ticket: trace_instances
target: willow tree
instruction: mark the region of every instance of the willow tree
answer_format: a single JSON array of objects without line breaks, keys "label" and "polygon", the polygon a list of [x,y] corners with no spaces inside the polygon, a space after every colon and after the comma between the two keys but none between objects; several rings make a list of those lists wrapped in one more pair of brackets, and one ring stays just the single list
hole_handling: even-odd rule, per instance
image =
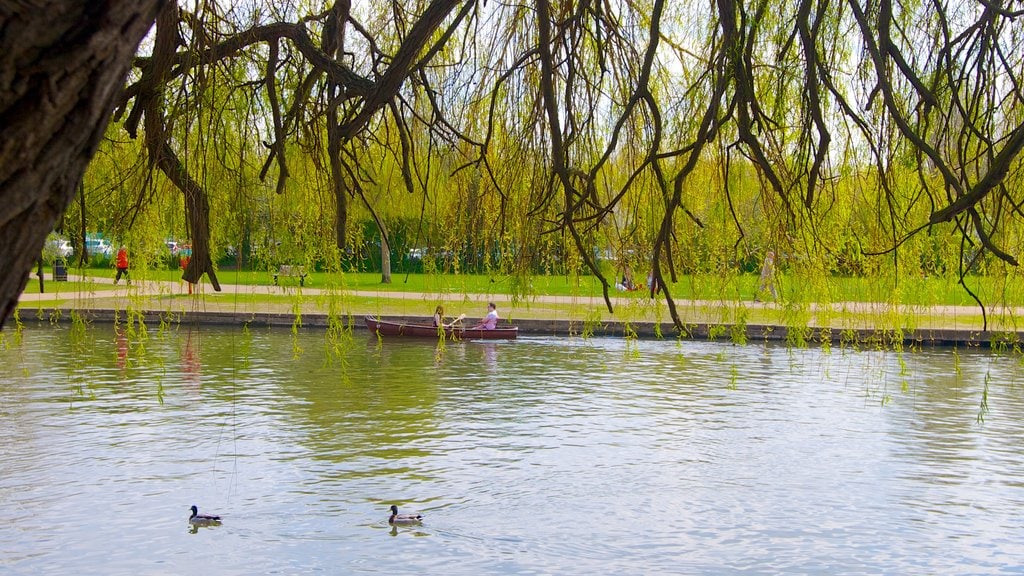
[{"label": "willow tree", "polygon": [[[1022,107],[1022,13],[997,0],[964,7],[961,3],[839,0],[677,2],[588,0],[518,4],[448,0],[413,2],[378,0],[353,6],[347,1],[316,3],[250,2],[240,6],[205,1],[192,13],[166,3],[157,21],[157,28],[118,104],[127,131],[143,130],[150,163],[182,191],[197,250],[185,279],[214,273],[208,251],[209,195],[180,150],[175,125],[203,105],[204,82],[236,82],[228,89],[258,92],[266,110],[259,122],[265,151],[262,176],[277,175],[275,190],[288,195],[289,143],[323,159],[334,201],[336,245],[345,245],[349,204],[372,182],[370,150],[388,150],[400,167],[409,192],[429,194],[428,166],[448,165],[452,175],[467,172],[473,195],[498,199],[474,204],[498,209],[484,225],[490,234],[521,234],[513,242],[525,251],[538,244],[531,231],[562,236],[585,266],[602,280],[609,309],[608,284],[593,254],[593,240],[624,211],[648,210],[654,227],[645,243],[655,276],[664,287],[675,281],[684,232],[706,226],[687,199],[714,197],[731,212],[737,251],[752,226],[764,227],[770,240],[807,254],[837,250],[823,232],[839,206],[862,203],[875,212],[881,234],[858,240],[864,253],[890,254],[897,265],[900,247],[917,234],[951,226],[962,239],[960,278],[973,259],[989,255],[1015,267],[1012,238],[1021,221],[1020,151],[1024,143]],[[750,172],[761,190],[759,218],[735,209],[731,174]],[[227,80],[215,70],[238,58],[248,76]],[[711,164],[726,175],[716,188],[700,177]],[[849,193],[867,181],[875,187],[867,201]],[[671,292],[666,294],[672,317],[681,326]],[[385,146],[368,146],[386,133]]]},{"label": "willow tree", "polygon": [[[152,55],[136,60],[141,73],[125,90],[122,107],[129,109],[124,121],[125,128],[134,138],[141,122],[151,165],[158,169],[183,192],[193,246],[193,256],[182,278],[195,283],[206,273],[215,289],[220,290],[210,253],[208,191],[193,175],[174,147],[173,133],[167,124],[182,114],[181,110],[167,110],[166,93],[173,88],[191,90],[198,99],[206,87],[201,83],[224,61],[248,55],[248,62],[258,62],[264,70],[254,86],[265,92],[271,118],[268,136],[268,158],[278,164],[278,192],[283,192],[288,173],[285,137],[299,122],[308,121],[326,128],[331,179],[337,202],[338,245],[343,248],[347,212],[348,190],[359,185],[343,155],[343,147],[360,134],[378,111],[389,105],[415,64],[419,54],[456,3],[436,1],[427,7],[388,64],[373,81],[358,74],[342,61],[346,26],[350,20],[349,2],[335,2],[324,12],[293,23],[276,21],[265,23],[268,14],[279,19],[288,13],[287,9],[245,14],[235,10],[223,10],[215,3],[206,3],[202,12],[190,15],[172,2],[164,6],[157,19]],[[300,83],[287,89],[291,98],[286,111],[277,80],[281,66],[290,65],[306,70]],[[311,39],[307,26],[317,26],[320,42]],[[317,114],[317,100],[326,101],[326,109]],[[249,28],[241,28],[243,16],[248,16]],[[282,43],[287,45],[285,58],[281,57]],[[187,98],[181,109],[190,109]],[[254,51],[266,57],[253,57]]]},{"label": "willow tree", "polygon": [[[764,187],[773,193],[782,238],[806,229],[815,240],[815,223],[838,200],[829,184],[845,168],[864,169],[853,150],[859,148],[875,167],[887,201],[891,251],[918,231],[951,219],[967,240],[1015,266],[1018,261],[995,240],[1008,218],[1020,217],[1021,188],[1006,181],[1019,182],[1019,153],[1024,141],[1021,80],[1021,12],[1005,10],[995,1],[966,12],[956,4],[881,1],[865,9],[858,1],[803,0],[782,5],[766,1],[718,0],[708,13],[704,5],[655,1],[644,6],[586,2],[556,5],[540,0],[535,3],[536,44],[522,51],[522,63],[538,66],[553,178],[544,202],[560,196],[561,226],[579,240],[577,226],[605,218],[625,195],[632,179],[609,202],[597,202],[594,191],[607,161],[623,146],[641,146],[648,152],[633,167],[633,175],[649,174],[663,193],[664,209],[651,260],[655,276],[674,275],[672,247],[677,216],[696,220],[682,200],[688,180],[713,144],[736,152],[724,161],[753,164]],[[919,174],[920,193],[884,189],[899,169]],[[910,150],[918,162],[911,168],[891,162],[897,150]],[[908,218],[913,203],[925,205],[930,213],[923,222]],[[609,128],[593,138],[595,118]],[[673,121],[670,114],[685,114],[691,122]],[[669,293],[670,312],[678,325],[680,321]],[[895,126],[897,138],[886,138],[888,126]],[[594,140],[604,143],[595,156]],[[737,230],[749,224],[736,219]],[[614,58],[622,67],[607,67]]]},{"label": "willow tree", "polygon": [[[540,140],[551,176],[535,206],[558,208],[551,228],[570,234],[587,266],[600,278],[601,272],[584,245],[584,230],[601,224],[644,179],[661,192],[661,225],[654,238],[651,262],[655,277],[676,279],[674,247],[679,217],[704,225],[684,202],[695,170],[712,157],[712,147],[731,152],[717,157],[729,167],[751,165],[767,192],[776,238],[791,243],[806,237],[805,253],[821,248],[819,222],[841,199],[833,182],[845,173],[874,170],[890,240],[865,250],[895,253],[904,241],[923,230],[951,220],[973,249],[961,250],[961,283],[966,259],[988,253],[1014,266],[1018,260],[997,238],[1021,217],[1020,152],[1024,139],[1020,77],[1022,66],[1021,13],[991,1],[971,10],[956,4],[881,1],[866,7],[857,1],[805,0],[781,5],[766,1],[719,0],[709,8],[705,3],[621,3],[595,2],[559,3],[539,0],[529,6],[499,6],[488,32],[508,47],[494,51],[504,60],[479,68],[496,71],[494,82],[482,85],[492,99],[503,98],[497,86],[512,79],[526,86],[524,103],[545,132]],[[608,200],[597,193],[612,161],[635,149],[643,150],[630,167],[631,175]],[[907,175],[917,175],[912,186],[894,190],[894,182],[908,182]],[[667,295],[671,315],[681,325],[671,294]],[[730,194],[728,186],[701,194]],[[735,217],[737,231],[751,225]]]}]

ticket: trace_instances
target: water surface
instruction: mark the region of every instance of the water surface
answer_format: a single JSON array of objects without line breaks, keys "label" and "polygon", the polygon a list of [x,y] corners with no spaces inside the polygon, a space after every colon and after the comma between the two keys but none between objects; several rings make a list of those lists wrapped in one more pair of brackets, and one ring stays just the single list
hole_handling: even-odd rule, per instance
[{"label": "water surface", "polygon": [[[94,325],[83,331],[62,325],[5,331],[0,358],[0,502],[9,522],[0,535],[0,573],[179,574],[198,569],[220,574],[293,573],[603,574],[820,573],[1022,573],[1024,482],[1024,402],[1019,357],[945,348],[912,353],[808,349],[722,343],[531,339],[456,343],[377,341],[357,331],[351,339],[330,339],[322,333],[184,327],[143,336]],[[427,516],[423,526],[393,529],[385,521],[391,503]],[[224,516],[223,526],[191,530],[186,520],[192,504]]]}]

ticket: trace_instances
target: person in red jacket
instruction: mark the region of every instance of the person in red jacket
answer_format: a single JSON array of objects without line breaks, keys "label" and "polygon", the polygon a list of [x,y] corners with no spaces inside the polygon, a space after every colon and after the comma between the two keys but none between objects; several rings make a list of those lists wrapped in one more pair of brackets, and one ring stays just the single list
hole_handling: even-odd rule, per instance
[{"label": "person in red jacket", "polygon": [[116,265],[117,273],[114,282],[116,285],[123,275],[125,278],[127,283],[130,284],[130,279],[128,273],[128,259],[126,247],[121,246],[116,255]]}]

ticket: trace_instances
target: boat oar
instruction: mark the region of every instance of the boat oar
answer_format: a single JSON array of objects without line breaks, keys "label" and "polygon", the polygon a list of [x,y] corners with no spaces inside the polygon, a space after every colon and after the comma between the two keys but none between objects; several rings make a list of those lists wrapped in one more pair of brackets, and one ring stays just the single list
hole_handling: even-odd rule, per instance
[{"label": "boat oar", "polygon": [[466,317],[466,314],[460,314],[459,316],[445,326],[448,327],[452,327],[455,323],[460,322]]}]

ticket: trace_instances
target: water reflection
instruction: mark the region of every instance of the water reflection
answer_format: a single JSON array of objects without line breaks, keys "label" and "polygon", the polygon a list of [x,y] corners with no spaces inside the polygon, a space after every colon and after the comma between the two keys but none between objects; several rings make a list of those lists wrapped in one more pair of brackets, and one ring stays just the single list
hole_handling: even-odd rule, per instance
[{"label": "water reflection", "polygon": [[429,533],[418,527],[407,527],[391,526],[388,535],[394,537],[400,535],[399,534],[416,537],[422,537],[429,536]]},{"label": "water reflection", "polygon": [[198,391],[200,387],[202,366],[200,358],[201,340],[199,330],[190,327],[187,332],[184,339],[184,348],[181,354],[181,372],[185,381],[193,390]]},{"label": "water reflection", "polygon": [[[530,340],[511,342],[453,342],[326,338],[322,333],[252,332],[198,328],[139,335],[94,325],[83,335],[59,326],[25,330],[23,344],[0,351],[0,415],[0,499],[13,529],[0,533],[0,564],[14,573],[36,573],[53,567],[92,574],[114,565],[126,573],[179,572],[207,562],[229,573],[378,572],[382,557],[402,557],[405,569],[431,573],[722,573],[887,573],[996,572],[1017,566],[1016,545],[1024,537],[1016,511],[1024,504],[1024,460],[1019,449],[1024,429],[1024,401],[1017,359],[971,351],[907,354],[809,350],[707,343]],[[204,538],[181,539],[181,508],[194,500],[230,514],[231,522]],[[383,512],[391,502],[428,514],[429,527],[388,528]],[[97,519],[97,508],[117,515],[120,528],[113,533]],[[977,420],[987,378],[989,413]]]},{"label": "water reflection", "polygon": [[194,535],[199,533],[200,529],[204,529],[211,530],[221,526],[222,524],[218,523],[214,524],[200,524],[188,523],[188,532]]},{"label": "water reflection", "polygon": [[120,372],[122,379],[125,375],[125,371],[127,367],[127,362],[129,347],[127,329],[123,326],[119,325],[114,327],[115,335],[116,356],[117,360],[116,365]]},{"label": "water reflection", "polygon": [[480,342],[476,344],[483,350],[483,360],[482,364],[488,372],[493,373],[497,371],[498,367],[498,351],[499,343],[495,342]]}]

